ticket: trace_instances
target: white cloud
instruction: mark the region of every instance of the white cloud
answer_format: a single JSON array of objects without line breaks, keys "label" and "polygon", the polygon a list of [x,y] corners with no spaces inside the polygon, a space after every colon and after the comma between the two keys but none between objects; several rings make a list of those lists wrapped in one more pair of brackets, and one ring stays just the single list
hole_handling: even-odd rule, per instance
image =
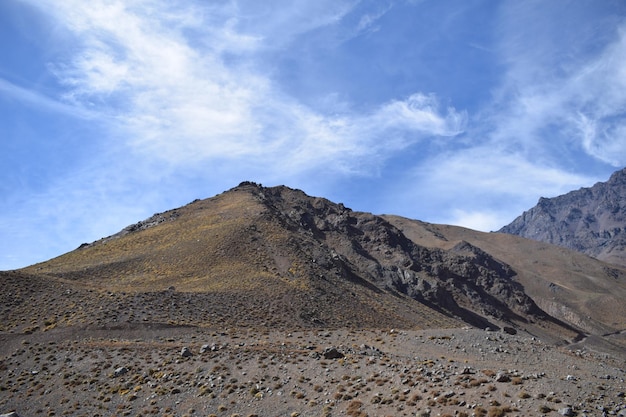
[{"label": "white cloud", "polygon": [[314,30],[339,23],[343,17],[353,9],[360,2],[356,0],[320,0],[316,1],[302,0],[285,1],[279,0],[269,0],[262,2],[255,0],[245,0],[234,3],[237,7],[228,11],[231,17],[235,15],[234,19],[243,33],[254,34],[265,41],[263,47],[272,49],[277,48],[282,48],[296,37]]},{"label": "white cloud", "polygon": [[488,211],[470,211],[455,209],[452,212],[446,224],[456,225],[484,232],[489,232],[498,230],[505,224],[506,224],[512,220],[503,213]]},{"label": "white cloud", "polygon": [[570,105],[571,112],[568,121],[579,128],[578,137],[586,152],[600,160],[618,167],[626,165],[626,143],[625,138],[626,129],[626,27],[621,27],[618,32],[617,39],[607,47],[601,54],[579,70],[577,74],[568,81],[568,87],[571,92]]},{"label": "white cloud", "polygon": [[532,199],[536,200],[540,196],[550,197],[565,192],[589,182],[590,178],[585,176],[566,172],[559,168],[534,163],[521,154],[510,153],[505,150],[484,146],[441,155],[420,168],[419,173],[422,182],[428,183],[439,193],[455,198],[460,195],[464,195],[470,201],[475,202],[488,196],[495,200],[503,198]]},{"label": "white cloud", "polygon": [[[421,160],[389,190],[386,199],[391,200],[401,214],[434,222],[460,225],[486,231],[498,229],[535,204],[539,197],[553,197],[604,179],[588,172],[583,165],[594,161],[599,166],[606,162],[617,167],[626,165],[626,61],[626,38],[621,27],[613,32],[615,21],[599,29],[599,19],[586,20],[586,10],[564,11],[562,3],[528,2],[507,2],[501,7],[498,51],[500,62],[505,68],[501,84],[493,91],[493,100],[480,112],[470,116],[464,133],[455,142],[456,148],[441,146],[436,152]],[[553,24],[556,16],[567,13],[568,28]]]},{"label": "white cloud", "polygon": [[476,146],[470,148],[454,150],[439,154],[407,172],[388,191],[384,199],[392,201],[395,213],[429,222],[458,225],[484,231],[496,230],[513,220],[517,216],[537,203],[539,197],[553,197],[583,186],[589,186],[599,179],[565,171],[561,169],[530,161],[522,154],[511,153],[505,149],[489,146]]},{"label": "white cloud", "polygon": [[466,117],[465,113],[461,113],[457,112],[453,109],[448,109],[446,114],[441,113],[437,99],[432,95],[426,95],[417,93],[412,95],[405,100],[395,100],[381,107],[374,118],[374,124],[380,126],[381,123],[394,128],[399,128],[436,135],[445,136],[454,136],[460,133],[464,128]]},{"label": "white cloud", "polygon": [[[80,40],[80,45],[71,61],[56,64],[56,73],[70,89],[66,96],[73,102],[91,106],[116,118],[120,133],[138,153],[173,164],[187,164],[217,159],[237,161],[246,158],[264,159],[269,170],[303,171],[321,166],[346,172],[361,172],[365,161],[371,165],[382,164],[389,154],[430,136],[454,136],[464,128],[465,115],[452,109],[441,110],[434,96],[417,93],[404,100],[395,100],[382,105],[370,114],[346,113],[340,116],[319,113],[283,93],[275,80],[255,66],[254,54],[268,47],[269,42],[280,36],[283,41],[306,31],[336,22],[351,8],[350,3],[305,3],[280,8],[270,15],[265,14],[269,8],[239,10],[231,4],[171,13],[164,2],[146,0],[133,2],[67,1],[53,12]],[[235,54],[239,59],[228,59]],[[246,27],[246,33],[237,31]]]},{"label": "white cloud", "polygon": [[374,12],[370,13],[366,13],[362,15],[357,26],[356,31],[359,32],[364,32],[366,31],[373,32],[378,30],[378,27],[374,24],[379,20],[393,7],[393,3],[389,3],[382,8]]},{"label": "white cloud", "polygon": [[96,114],[80,106],[71,105],[47,96],[34,89],[30,89],[19,86],[4,79],[0,78],[0,90],[6,98],[10,97],[35,108],[41,109],[52,112],[83,119],[91,119],[96,117]]},{"label": "white cloud", "polygon": [[[584,10],[582,2],[564,11],[562,4],[547,4],[511,3],[503,8],[500,50],[502,59],[508,66],[504,82],[497,94],[498,99],[492,110],[493,131],[489,138],[496,143],[524,150],[527,158],[537,156],[550,164],[563,157],[553,153],[548,143],[560,143],[571,149],[571,143],[597,160],[618,167],[626,165],[626,148],[622,135],[626,126],[626,46],[625,26],[615,26],[613,21],[600,21],[584,17],[593,10]],[[563,14],[560,19],[569,19],[568,27],[554,26],[554,18]]]}]

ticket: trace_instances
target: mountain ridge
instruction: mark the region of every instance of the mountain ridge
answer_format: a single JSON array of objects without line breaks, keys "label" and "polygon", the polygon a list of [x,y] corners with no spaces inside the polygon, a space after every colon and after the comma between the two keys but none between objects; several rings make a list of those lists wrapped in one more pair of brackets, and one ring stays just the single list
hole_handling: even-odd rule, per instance
[{"label": "mountain ridge", "polygon": [[501,228],[499,232],[512,234],[569,248],[610,263],[626,266],[626,168],[613,173],[607,182],[597,182],[593,187],[583,188],[552,198],[541,197],[536,206],[526,211],[509,224]]},{"label": "mountain ridge", "polygon": [[[480,247],[475,239],[447,239],[448,246],[422,242],[406,233],[407,229],[389,217],[354,211],[342,205],[284,186],[266,187],[250,182],[243,183],[212,198],[194,201],[182,207],[156,214],[113,235],[88,244],[57,258],[19,270],[40,280],[50,280],[83,287],[86,301],[90,291],[115,294],[131,311],[120,320],[169,322],[187,325],[214,326],[226,322],[230,325],[329,327],[347,326],[424,328],[458,326],[463,323],[482,328],[518,327],[557,341],[579,341],[584,335],[623,330],[618,326],[592,320],[571,320],[583,314],[562,314],[561,308],[577,308],[561,303],[556,307],[543,301],[545,297],[529,296],[518,272],[506,259]],[[109,316],[101,314],[103,300],[97,297],[97,315],[66,320],[66,324],[106,325]],[[138,306],[141,302],[164,306],[163,298],[174,308],[168,315]],[[240,314],[231,318],[224,303],[231,303]],[[197,305],[202,314],[183,308],[184,304]],[[623,271],[617,273],[621,283]]]}]

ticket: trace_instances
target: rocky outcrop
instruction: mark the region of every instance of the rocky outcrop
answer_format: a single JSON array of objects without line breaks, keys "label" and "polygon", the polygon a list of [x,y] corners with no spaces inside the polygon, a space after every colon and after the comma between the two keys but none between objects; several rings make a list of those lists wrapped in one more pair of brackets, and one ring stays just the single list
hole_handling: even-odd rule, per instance
[{"label": "rocky outcrop", "polygon": [[267,188],[251,183],[245,183],[236,188],[254,192],[269,209],[267,215],[293,232],[294,240],[305,257],[310,258],[317,269],[314,273],[323,276],[330,272],[352,281],[375,287],[381,290],[401,293],[481,328],[494,326],[490,323],[490,319],[526,321],[531,317],[544,317],[545,313],[525,293],[521,285],[514,280],[515,273],[511,267],[467,242],[461,242],[450,250],[427,248],[416,244],[405,236],[400,230],[381,217],[366,213],[353,211],[342,204],[336,204],[326,199],[311,197],[301,191],[282,186]]},{"label": "rocky outcrop", "polygon": [[600,182],[589,188],[582,188],[554,198],[541,198],[536,206],[525,212],[498,232],[512,234],[535,240],[554,244],[578,251],[604,261],[626,266],[626,168],[614,173],[607,182]]}]

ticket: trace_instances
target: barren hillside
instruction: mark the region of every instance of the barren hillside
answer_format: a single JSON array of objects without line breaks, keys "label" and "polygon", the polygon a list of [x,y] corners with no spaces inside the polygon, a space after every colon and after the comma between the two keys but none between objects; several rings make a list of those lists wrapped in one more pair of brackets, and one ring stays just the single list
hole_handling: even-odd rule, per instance
[{"label": "barren hillside", "polygon": [[393,216],[374,216],[286,187],[266,187],[246,182],[217,196],[162,213],[54,259],[21,270],[0,272],[0,412],[15,410],[21,415],[213,415],[289,415],[293,416],[444,415],[596,415],[626,413],[623,406],[626,314],[622,300],[626,298],[625,270],[568,250],[505,234],[487,234],[456,227],[429,224]]},{"label": "barren hillside", "polygon": [[[37,282],[45,280],[84,294],[81,304],[94,310],[79,321],[76,315],[61,321],[70,324],[106,324],[112,313],[101,305],[117,298],[127,322],[159,321],[209,326],[220,320],[243,321],[248,325],[253,316],[256,325],[385,327],[422,328],[454,326],[461,322],[480,327],[516,326],[520,324],[546,327],[550,333],[571,341],[578,337],[578,328],[554,319],[536,305],[514,278],[516,272],[507,264],[489,255],[462,248],[428,248],[409,239],[398,229],[381,217],[354,211],[322,198],[316,198],[286,187],[264,187],[251,183],[243,184],[214,198],[196,201],[184,207],[159,214],[129,227],[115,235],[90,244],[57,258],[19,271]],[[226,300],[243,313],[233,318],[215,298]],[[201,307],[186,312],[192,303]],[[9,281],[23,283],[24,278]]]},{"label": "barren hillside", "polygon": [[516,272],[515,278],[522,286],[527,294],[545,311],[559,319],[579,327],[589,334],[603,337],[603,341],[596,341],[601,344],[609,342],[616,345],[616,349],[626,349],[626,306],[623,301],[626,297],[626,270],[618,266],[608,264],[572,250],[511,235],[498,233],[485,233],[455,226],[430,224],[394,216],[383,216],[399,228],[411,239],[417,243],[428,247],[447,248],[459,247],[461,242],[465,242],[509,264]]}]

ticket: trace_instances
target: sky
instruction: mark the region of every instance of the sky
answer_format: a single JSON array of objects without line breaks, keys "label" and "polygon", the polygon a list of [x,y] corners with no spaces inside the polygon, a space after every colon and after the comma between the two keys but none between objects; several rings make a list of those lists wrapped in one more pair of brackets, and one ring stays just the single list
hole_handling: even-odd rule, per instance
[{"label": "sky", "polygon": [[359,211],[399,215],[434,223],[454,224],[484,231],[497,230],[537,203],[539,197],[552,197],[608,179],[611,173],[626,166],[626,2],[619,0],[445,0],[87,0],[1,0],[0,5],[0,270],[14,269],[47,260],[114,233],[153,214],[213,196],[246,181],[297,188]]}]

